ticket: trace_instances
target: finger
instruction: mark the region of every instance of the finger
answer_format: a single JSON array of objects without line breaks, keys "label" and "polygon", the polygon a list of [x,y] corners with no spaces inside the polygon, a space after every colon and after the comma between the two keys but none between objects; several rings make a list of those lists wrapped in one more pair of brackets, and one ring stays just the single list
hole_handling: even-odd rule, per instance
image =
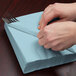
[{"label": "finger", "polygon": [[44,45],[44,48],[48,49],[52,47],[51,44],[52,43],[48,43]]},{"label": "finger", "polygon": [[39,39],[43,37],[44,35],[44,34],[43,30],[39,30],[41,31],[37,34],[37,36]]},{"label": "finger", "polygon": [[39,39],[39,43],[41,46],[46,44],[47,42],[46,37],[45,39],[45,35],[43,38]]},{"label": "finger", "polygon": [[43,13],[41,16],[40,22],[39,20],[39,26],[41,22],[43,17]]},{"label": "finger", "polygon": [[44,45],[44,47],[48,49],[58,45],[59,43],[59,41],[57,40],[51,40],[51,41]]},{"label": "finger", "polygon": [[[48,13],[50,10],[52,5],[49,5],[49,6],[45,8],[44,12],[42,13],[46,12],[44,13]],[[43,14],[42,14],[41,18],[39,22],[39,25],[42,21],[42,18]]]},{"label": "finger", "polygon": [[51,12],[53,5],[52,3],[51,5],[50,5],[47,7],[45,9],[43,13],[48,14],[50,12]]},{"label": "finger", "polygon": [[52,46],[52,50],[57,51],[61,51],[66,49],[72,46],[74,44],[70,43],[67,44],[67,42],[62,42],[64,43],[61,43],[53,47]]},{"label": "finger", "polygon": [[52,47],[52,50],[56,51],[60,51],[63,50],[62,45],[63,44],[59,44],[59,45]]},{"label": "finger", "polygon": [[40,31],[41,27],[42,26],[45,24],[41,23],[43,21],[41,20],[45,20],[43,18],[43,14],[42,14],[39,24],[38,28]]},{"label": "finger", "polygon": [[59,16],[57,14],[56,15],[54,11],[51,12],[46,15],[45,14],[41,23],[42,25],[41,24],[41,29],[43,29],[48,23],[49,22],[53,19]]},{"label": "finger", "polygon": [[44,14],[48,14],[51,10],[52,9],[52,5],[49,5],[44,11],[41,18],[39,23],[40,25],[39,29],[40,27],[40,29],[45,27],[46,26],[45,21]]},{"label": "finger", "polygon": [[60,51],[63,50],[66,45],[66,42],[61,40],[59,40],[57,44],[52,47],[52,50],[56,51]]}]

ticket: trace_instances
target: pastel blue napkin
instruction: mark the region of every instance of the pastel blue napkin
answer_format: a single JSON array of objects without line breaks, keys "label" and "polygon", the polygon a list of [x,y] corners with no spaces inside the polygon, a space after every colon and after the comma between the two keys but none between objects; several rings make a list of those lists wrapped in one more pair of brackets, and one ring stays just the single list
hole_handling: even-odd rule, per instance
[{"label": "pastel blue napkin", "polygon": [[18,60],[22,70],[24,74],[32,72],[38,70],[51,67],[67,63],[74,61],[76,61],[76,45],[75,45],[72,47],[68,49],[72,51],[67,51],[69,50],[58,51],[58,52],[46,49],[38,44],[38,38],[36,37],[38,32],[40,31],[37,29],[40,18],[41,18],[42,12],[39,12],[31,14],[18,17],[16,18],[20,21],[12,23],[9,24],[5,23],[5,29],[11,44],[14,50],[16,56]]}]

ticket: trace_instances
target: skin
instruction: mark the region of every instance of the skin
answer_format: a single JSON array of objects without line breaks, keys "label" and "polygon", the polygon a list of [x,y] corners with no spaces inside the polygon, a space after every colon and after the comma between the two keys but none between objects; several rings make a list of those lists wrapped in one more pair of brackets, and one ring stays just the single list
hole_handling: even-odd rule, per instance
[{"label": "skin", "polygon": [[[39,39],[39,43],[42,47],[43,46],[48,49],[51,48],[52,50],[59,51],[66,49],[70,47],[75,44],[76,44],[76,34],[75,36],[76,32],[76,22],[74,22],[76,19],[76,3],[70,3],[66,4],[60,3],[57,3],[50,5],[46,8],[45,9],[42,15],[40,22],[39,21],[40,26],[38,27],[40,30],[40,31],[37,36]],[[47,26],[46,26],[48,22],[54,18],[55,18],[58,17],[61,19],[59,21],[55,22],[52,23]]]}]

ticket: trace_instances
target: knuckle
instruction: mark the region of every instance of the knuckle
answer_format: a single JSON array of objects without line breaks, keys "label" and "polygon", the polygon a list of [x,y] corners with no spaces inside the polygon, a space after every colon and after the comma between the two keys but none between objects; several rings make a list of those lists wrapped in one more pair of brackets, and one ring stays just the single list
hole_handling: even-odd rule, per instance
[{"label": "knuckle", "polygon": [[52,5],[50,3],[44,10],[46,13],[47,9]]},{"label": "knuckle", "polygon": [[43,13],[46,13],[48,7],[46,7]]},{"label": "knuckle", "polygon": [[44,29],[44,33],[47,34],[48,32],[48,30],[47,25]]},{"label": "knuckle", "polygon": [[54,46],[54,42],[53,44],[54,38],[49,35],[49,37],[47,34],[46,39],[46,41],[49,42],[51,42],[51,45]]},{"label": "knuckle", "polygon": [[43,45],[45,46],[43,47],[48,49],[48,46],[47,45]]},{"label": "knuckle", "polygon": [[56,6],[60,3],[55,2],[57,3],[52,4],[55,6]]},{"label": "knuckle", "polygon": [[44,44],[44,48],[47,48],[46,44],[45,46]]},{"label": "knuckle", "polygon": [[56,41],[55,40],[52,44],[53,47],[60,45],[58,44],[60,43]]},{"label": "knuckle", "polygon": [[44,13],[44,17],[47,17],[47,13],[48,9],[52,8],[50,7],[54,5],[50,4],[44,9],[43,15]]},{"label": "knuckle", "polygon": [[49,4],[48,7],[49,7],[53,4]]},{"label": "knuckle", "polygon": [[54,3],[53,8],[53,10],[56,16],[57,15],[59,14],[58,4],[60,3]]},{"label": "knuckle", "polygon": [[53,47],[52,50],[57,51],[61,51],[61,48],[57,47]]},{"label": "knuckle", "polygon": [[58,44],[55,44],[54,42],[50,44],[52,45],[50,46],[54,47]]},{"label": "knuckle", "polygon": [[50,37],[47,37],[46,40],[48,42],[50,42],[51,38],[50,40]]}]

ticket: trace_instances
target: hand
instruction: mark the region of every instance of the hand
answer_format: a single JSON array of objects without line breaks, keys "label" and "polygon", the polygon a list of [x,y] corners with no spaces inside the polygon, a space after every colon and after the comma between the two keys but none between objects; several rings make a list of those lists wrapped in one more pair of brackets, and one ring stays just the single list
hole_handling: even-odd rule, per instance
[{"label": "hand", "polygon": [[60,19],[59,22],[62,21],[73,21],[71,20],[75,21],[76,19],[76,3],[66,3],[68,4],[64,3],[54,3],[56,4],[51,4],[46,8],[45,9],[42,15],[40,22],[38,23],[41,25],[37,28],[41,29],[45,27],[43,26],[46,26],[48,22],[57,17],[61,18]]},{"label": "hand", "polygon": [[53,23],[47,26],[46,26],[42,29],[40,31],[37,36],[39,39],[39,43],[42,47],[43,46],[48,49],[51,48],[53,50],[60,51],[68,48],[75,44],[76,44],[76,22],[68,21],[64,22],[59,22]]}]

